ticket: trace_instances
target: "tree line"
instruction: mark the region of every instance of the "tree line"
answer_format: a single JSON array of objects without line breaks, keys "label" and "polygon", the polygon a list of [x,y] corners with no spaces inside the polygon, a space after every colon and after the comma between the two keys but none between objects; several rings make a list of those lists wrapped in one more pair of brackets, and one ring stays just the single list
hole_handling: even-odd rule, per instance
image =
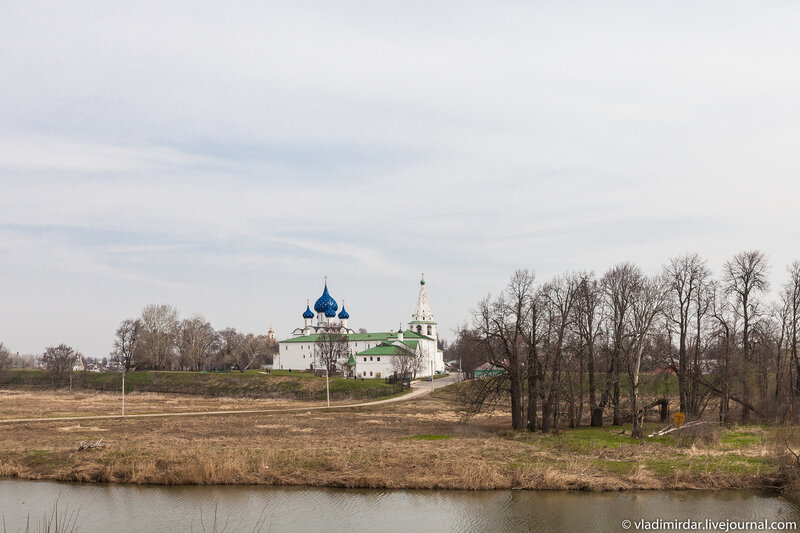
[{"label": "tree line", "polygon": [[[218,331],[200,314],[181,320],[177,309],[169,305],[152,304],[145,307],[137,318],[124,319],[116,330],[113,349],[109,355],[113,366],[127,370],[236,370],[243,371],[271,363],[273,355],[278,351],[277,343],[266,335],[246,334],[230,327]],[[64,344],[48,347],[38,358],[31,355],[14,355],[0,342],[0,368],[33,368],[39,363],[50,371],[54,378],[63,381],[80,359],[87,363],[91,358],[85,358],[75,349]]]},{"label": "tree line", "polygon": [[145,307],[138,318],[123,320],[117,329],[111,359],[126,369],[159,370],[225,370],[234,369],[242,372],[271,362],[273,356],[278,350],[277,342],[265,335],[246,334],[230,327],[218,331],[201,315],[194,315],[180,321],[177,309],[169,305],[152,304]]},{"label": "tree line", "polygon": [[461,358],[465,369],[473,370],[480,365],[499,371],[463,389],[463,402],[472,413],[502,400],[510,401],[513,428],[547,432],[565,424],[602,426],[607,418],[614,425],[632,421],[634,436],[641,436],[643,419],[648,409],[667,400],[668,393],[651,385],[655,382],[677,377],[677,408],[692,420],[711,413],[721,422],[781,421],[791,419],[800,391],[800,360],[798,356],[798,329],[800,325],[800,261],[787,266],[787,282],[780,288],[778,301],[768,302],[763,299],[769,288],[767,258],[759,251],[741,252],[723,265],[721,277],[714,278],[705,260],[695,253],[670,259],[656,274],[646,275],[639,266],[629,262],[617,264],[601,275],[588,271],[566,273],[540,284],[528,269],[515,272],[506,288],[497,297],[486,297],[474,308],[471,323],[461,328],[455,341],[448,349],[450,358]]}]

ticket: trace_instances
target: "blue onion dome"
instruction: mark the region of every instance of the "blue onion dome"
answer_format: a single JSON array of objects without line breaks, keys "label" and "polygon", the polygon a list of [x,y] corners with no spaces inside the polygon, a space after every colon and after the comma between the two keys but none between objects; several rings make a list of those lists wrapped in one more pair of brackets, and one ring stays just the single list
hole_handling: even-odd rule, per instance
[{"label": "blue onion dome", "polygon": [[303,318],[308,319],[312,319],[314,316],[314,314],[310,309],[309,305],[307,305],[307,309],[302,313]]},{"label": "blue onion dome", "polygon": [[334,312],[338,309],[338,305],[334,299],[330,295],[326,284],[325,283],[324,292],[320,297],[315,303],[315,311],[319,313],[324,313],[330,308],[332,308]]},{"label": "blue onion dome", "polygon": [[328,318],[333,318],[336,316],[336,312],[334,308],[333,307],[329,307],[325,312],[325,316]]},{"label": "blue onion dome", "polygon": [[343,304],[343,306],[341,311],[338,315],[338,318],[341,319],[349,319],[349,314],[345,309]]}]

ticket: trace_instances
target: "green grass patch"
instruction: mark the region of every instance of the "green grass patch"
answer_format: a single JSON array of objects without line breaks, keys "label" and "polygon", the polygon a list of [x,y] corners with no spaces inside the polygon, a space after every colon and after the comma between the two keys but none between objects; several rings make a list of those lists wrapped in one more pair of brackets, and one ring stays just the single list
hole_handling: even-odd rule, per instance
[{"label": "green grass patch", "polygon": [[761,432],[750,431],[738,429],[733,430],[726,430],[720,437],[720,443],[732,448],[743,448],[756,446],[762,444],[764,436]]},{"label": "green grass patch", "polygon": [[553,436],[555,442],[567,447],[580,451],[588,449],[605,448],[615,448],[624,445],[630,445],[633,441],[631,438],[620,434],[622,430],[618,427],[609,428],[585,427],[568,430],[564,430]]},{"label": "green grass patch", "polygon": [[644,461],[645,466],[659,476],[668,476],[681,471],[695,473],[724,473],[736,475],[749,474],[756,474],[771,467],[767,458],[735,455],[729,455],[720,456],[699,455],[690,457],[684,456],[677,456],[666,459],[648,459]]},{"label": "green grass patch", "polygon": [[386,383],[384,379],[349,379],[337,377],[330,380],[330,388],[331,392],[364,392],[368,391],[382,393],[378,395],[390,394],[394,394],[396,390],[395,386]]},{"label": "green grass patch", "polygon": [[529,444],[584,454],[594,453],[599,450],[618,448],[624,446],[632,446],[641,443],[630,437],[630,426],[618,426],[616,427],[583,427],[568,429],[562,429],[556,434],[551,434],[510,432],[505,434],[506,438],[523,441]]},{"label": "green grass patch", "polygon": [[[265,398],[283,398],[316,401],[324,400],[326,396],[326,379],[309,372],[293,372],[277,370],[269,374],[258,370],[250,370],[243,372],[136,371],[125,373],[125,393],[147,392],[181,394],[217,397],[221,396]],[[335,400],[376,398],[390,396],[400,392],[399,385],[386,384],[384,379],[372,379],[358,380],[335,377],[330,379],[331,398]],[[0,388],[30,390],[45,390],[70,386],[68,382],[59,387],[54,387],[50,376],[45,370],[11,370],[0,373]],[[122,390],[122,374],[118,372],[78,372],[73,374],[72,390],[86,390],[116,393]]]},{"label": "green grass patch", "polygon": [[407,437],[410,440],[423,440],[427,441],[442,440],[451,439],[453,436],[448,435],[424,434],[419,435],[415,435]]},{"label": "green grass patch", "polygon": [[70,459],[65,453],[48,450],[33,449],[27,451],[25,461],[26,464],[35,470],[41,472],[48,471],[65,466],[70,464]]},{"label": "green grass patch", "polygon": [[[314,378],[315,376],[313,372],[294,371],[286,370],[271,370],[269,374],[271,376],[288,376],[302,378]],[[259,373],[263,373],[265,371],[255,371]]]}]

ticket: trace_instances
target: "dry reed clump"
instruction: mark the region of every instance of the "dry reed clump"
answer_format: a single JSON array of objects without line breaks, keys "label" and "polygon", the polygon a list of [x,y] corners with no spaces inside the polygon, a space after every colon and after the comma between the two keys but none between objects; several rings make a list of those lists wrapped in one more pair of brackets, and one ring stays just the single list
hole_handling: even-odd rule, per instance
[{"label": "dry reed clump", "polygon": [[675,432],[672,439],[675,444],[681,447],[690,448],[694,448],[719,444],[720,440],[720,433],[719,426],[714,423],[703,423],[698,425],[682,428]]},{"label": "dry reed clump", "polygon": [[796,426],[787,426],[775,432],[765,441],[765,447],[774,458],[777,465],[775,474],[767,477],[767,481],[779,490],[796,496],[800,494],[800,429]]},{"label": "dry reed clump", "polygon": [[12,463],[5,461],[0,461],[0,477],[17,478],[23,478],[23,470],[19,464]]}]

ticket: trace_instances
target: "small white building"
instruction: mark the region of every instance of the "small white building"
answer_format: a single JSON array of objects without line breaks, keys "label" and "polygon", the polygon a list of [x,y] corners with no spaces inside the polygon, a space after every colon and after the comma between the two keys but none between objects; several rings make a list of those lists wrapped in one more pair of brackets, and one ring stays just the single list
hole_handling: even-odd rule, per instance
[{"label": "small white building", "polygon": [[417,376],[425,376],[444,371],[443,353],[437,347],[437,324],[433,317],[425,290],[425,278],[420,280],[420,288],[416,310],[406,330],[371,333],[356,333],[348,326],[350,315],[343,306],[337,317],[338,304],[329,293],[326,279],[323,293],[316,302],[312,313],[309,303],[303,315],[304,327],[293,330],[293,337],[280,341],[278,354],[274,359],[273,369],[305,370],[314,368],[314,346],[321,335],[328,333],[347,334],[349,352],[355,361],[354,375],[366,378],[382,378],[394,375],[396,371],[396,357],[413,357],[419,359]]}]

